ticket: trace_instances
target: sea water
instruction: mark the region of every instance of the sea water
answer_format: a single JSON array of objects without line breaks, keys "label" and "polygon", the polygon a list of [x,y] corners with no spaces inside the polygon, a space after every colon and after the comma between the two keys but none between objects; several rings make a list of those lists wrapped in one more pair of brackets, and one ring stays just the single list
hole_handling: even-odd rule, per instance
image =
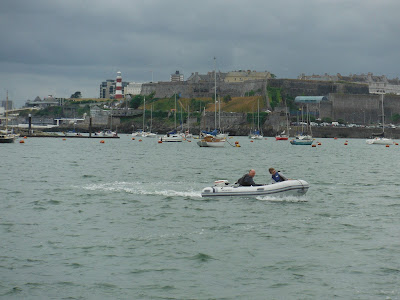
[{"label": "sea water", "polygon": [[[0,179],[0,297],[6,299],[334,299],[400,299],[400,170],[398,161],[400,146],[366,145],[364,140],[349,139],[346,146],[344,139],[317,139],[321,144],[316,147],[291,145],[288,141],[277,141],[273,138],[251,142],[248,138],[234,136],[224,148],[199,148],[196,141],[158,144],[156,139],[146,138],[140,141],[124,134],[120,139],[106,139],[103,145],[96,139],[27,138],[24,144],[0,144],[2,161]],[[304,197],[268,197],[246,198],[241,197],[201,198],[200,191],[219,179],[226,179],[233,183],[251,168],[256,170],[255,183],[270,183],[269,166],[279,170],[288,178],[307,180],[311,187]],[[236,140],[242,147],[233,147]]]}]

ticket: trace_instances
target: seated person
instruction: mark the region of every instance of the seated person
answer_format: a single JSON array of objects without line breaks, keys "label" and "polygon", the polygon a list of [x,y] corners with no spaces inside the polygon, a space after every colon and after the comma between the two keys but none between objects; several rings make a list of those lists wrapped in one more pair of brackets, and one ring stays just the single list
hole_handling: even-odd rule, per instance
[{"label": "seated person", "polygon": [[256,184],[253,179],[256,173],[254,169],[251,169],[248,173],[241,177],[236,183],[240,185],[241,186],[260,186],[264,184]]},{"label": "seated person", "polygon": [[273,168],[269,168],[269,172],[272,176],[272,183],[280,182],[288,180],[287,178],[278,172]]}]

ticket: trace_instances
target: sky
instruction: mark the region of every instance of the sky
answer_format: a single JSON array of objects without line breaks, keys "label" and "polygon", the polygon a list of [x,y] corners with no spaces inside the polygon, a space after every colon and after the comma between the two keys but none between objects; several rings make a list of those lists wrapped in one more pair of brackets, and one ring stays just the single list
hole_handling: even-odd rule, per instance
[{"label": "sky", "polygon": [[217,70],[224,72],[239,70],[269,71],[279,78],[296,78],[301,74],[358,74],[371,72],[375,75],[385,75],[389,78],[400,77],[399,59],[400,47],[400,1],[396,0],[279,0],[204,0],[198,1],[185,0],[0,0],[0,100],[6,99],[6,90],[15,107],[20,107],[29,99],[51,95],[58,97],[69,97],[78,90],[84,98],[99,98],[99,84],[107,79],[116,79],[116,71],[121,71],[123,81],[131,82],[170,81],[170,75],[178,69],[187,79],[194,71],[203,74],[214,69],[214,56]]}]

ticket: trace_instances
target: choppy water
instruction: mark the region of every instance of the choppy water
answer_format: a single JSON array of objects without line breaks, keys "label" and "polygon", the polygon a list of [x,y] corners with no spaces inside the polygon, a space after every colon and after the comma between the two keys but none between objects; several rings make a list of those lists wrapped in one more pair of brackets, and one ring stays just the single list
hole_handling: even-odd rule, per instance
[{"label": "choppy water", "polygon": [[[230,142],[239,141],[242,147],[200,148],[193,142],[158,144],[155,139],[131,140],[128,135],[118,140],[106,140],[105,145],[94,139],[27,139],[24,144],[0,145],[2,159],[0,181],[0,297],[6,299],[334,299],[400,299],[400,170],[398,161],[400,146],[366,145],[364,140],[349,140],[347,147],[342,139],[320,139],[321,147],[293,146],[284,141],[266,140],[250,142],[247,138],[232,138]],[[304,198],[231,198],[205,199],[200,197],[200,190],[218,179],[236,180],[252,167],[258,172],[254,180],[259,183],[271,181],[267,170],[271,165],[289,177],[305,179],[312,186]]]}]

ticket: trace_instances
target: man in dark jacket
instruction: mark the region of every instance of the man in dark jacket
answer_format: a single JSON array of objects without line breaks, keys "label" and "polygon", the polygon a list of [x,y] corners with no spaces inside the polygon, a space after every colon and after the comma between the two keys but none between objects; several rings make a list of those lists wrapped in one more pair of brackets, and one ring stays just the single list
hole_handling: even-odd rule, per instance
[{"label": "man in dark jacket", "polygon": [[254,169],[251,169],[248,174],[246,174],[240,178],[237,182],[240,186],[260,186],[263,184],[256,184],[253,179],[256,173]]}]

